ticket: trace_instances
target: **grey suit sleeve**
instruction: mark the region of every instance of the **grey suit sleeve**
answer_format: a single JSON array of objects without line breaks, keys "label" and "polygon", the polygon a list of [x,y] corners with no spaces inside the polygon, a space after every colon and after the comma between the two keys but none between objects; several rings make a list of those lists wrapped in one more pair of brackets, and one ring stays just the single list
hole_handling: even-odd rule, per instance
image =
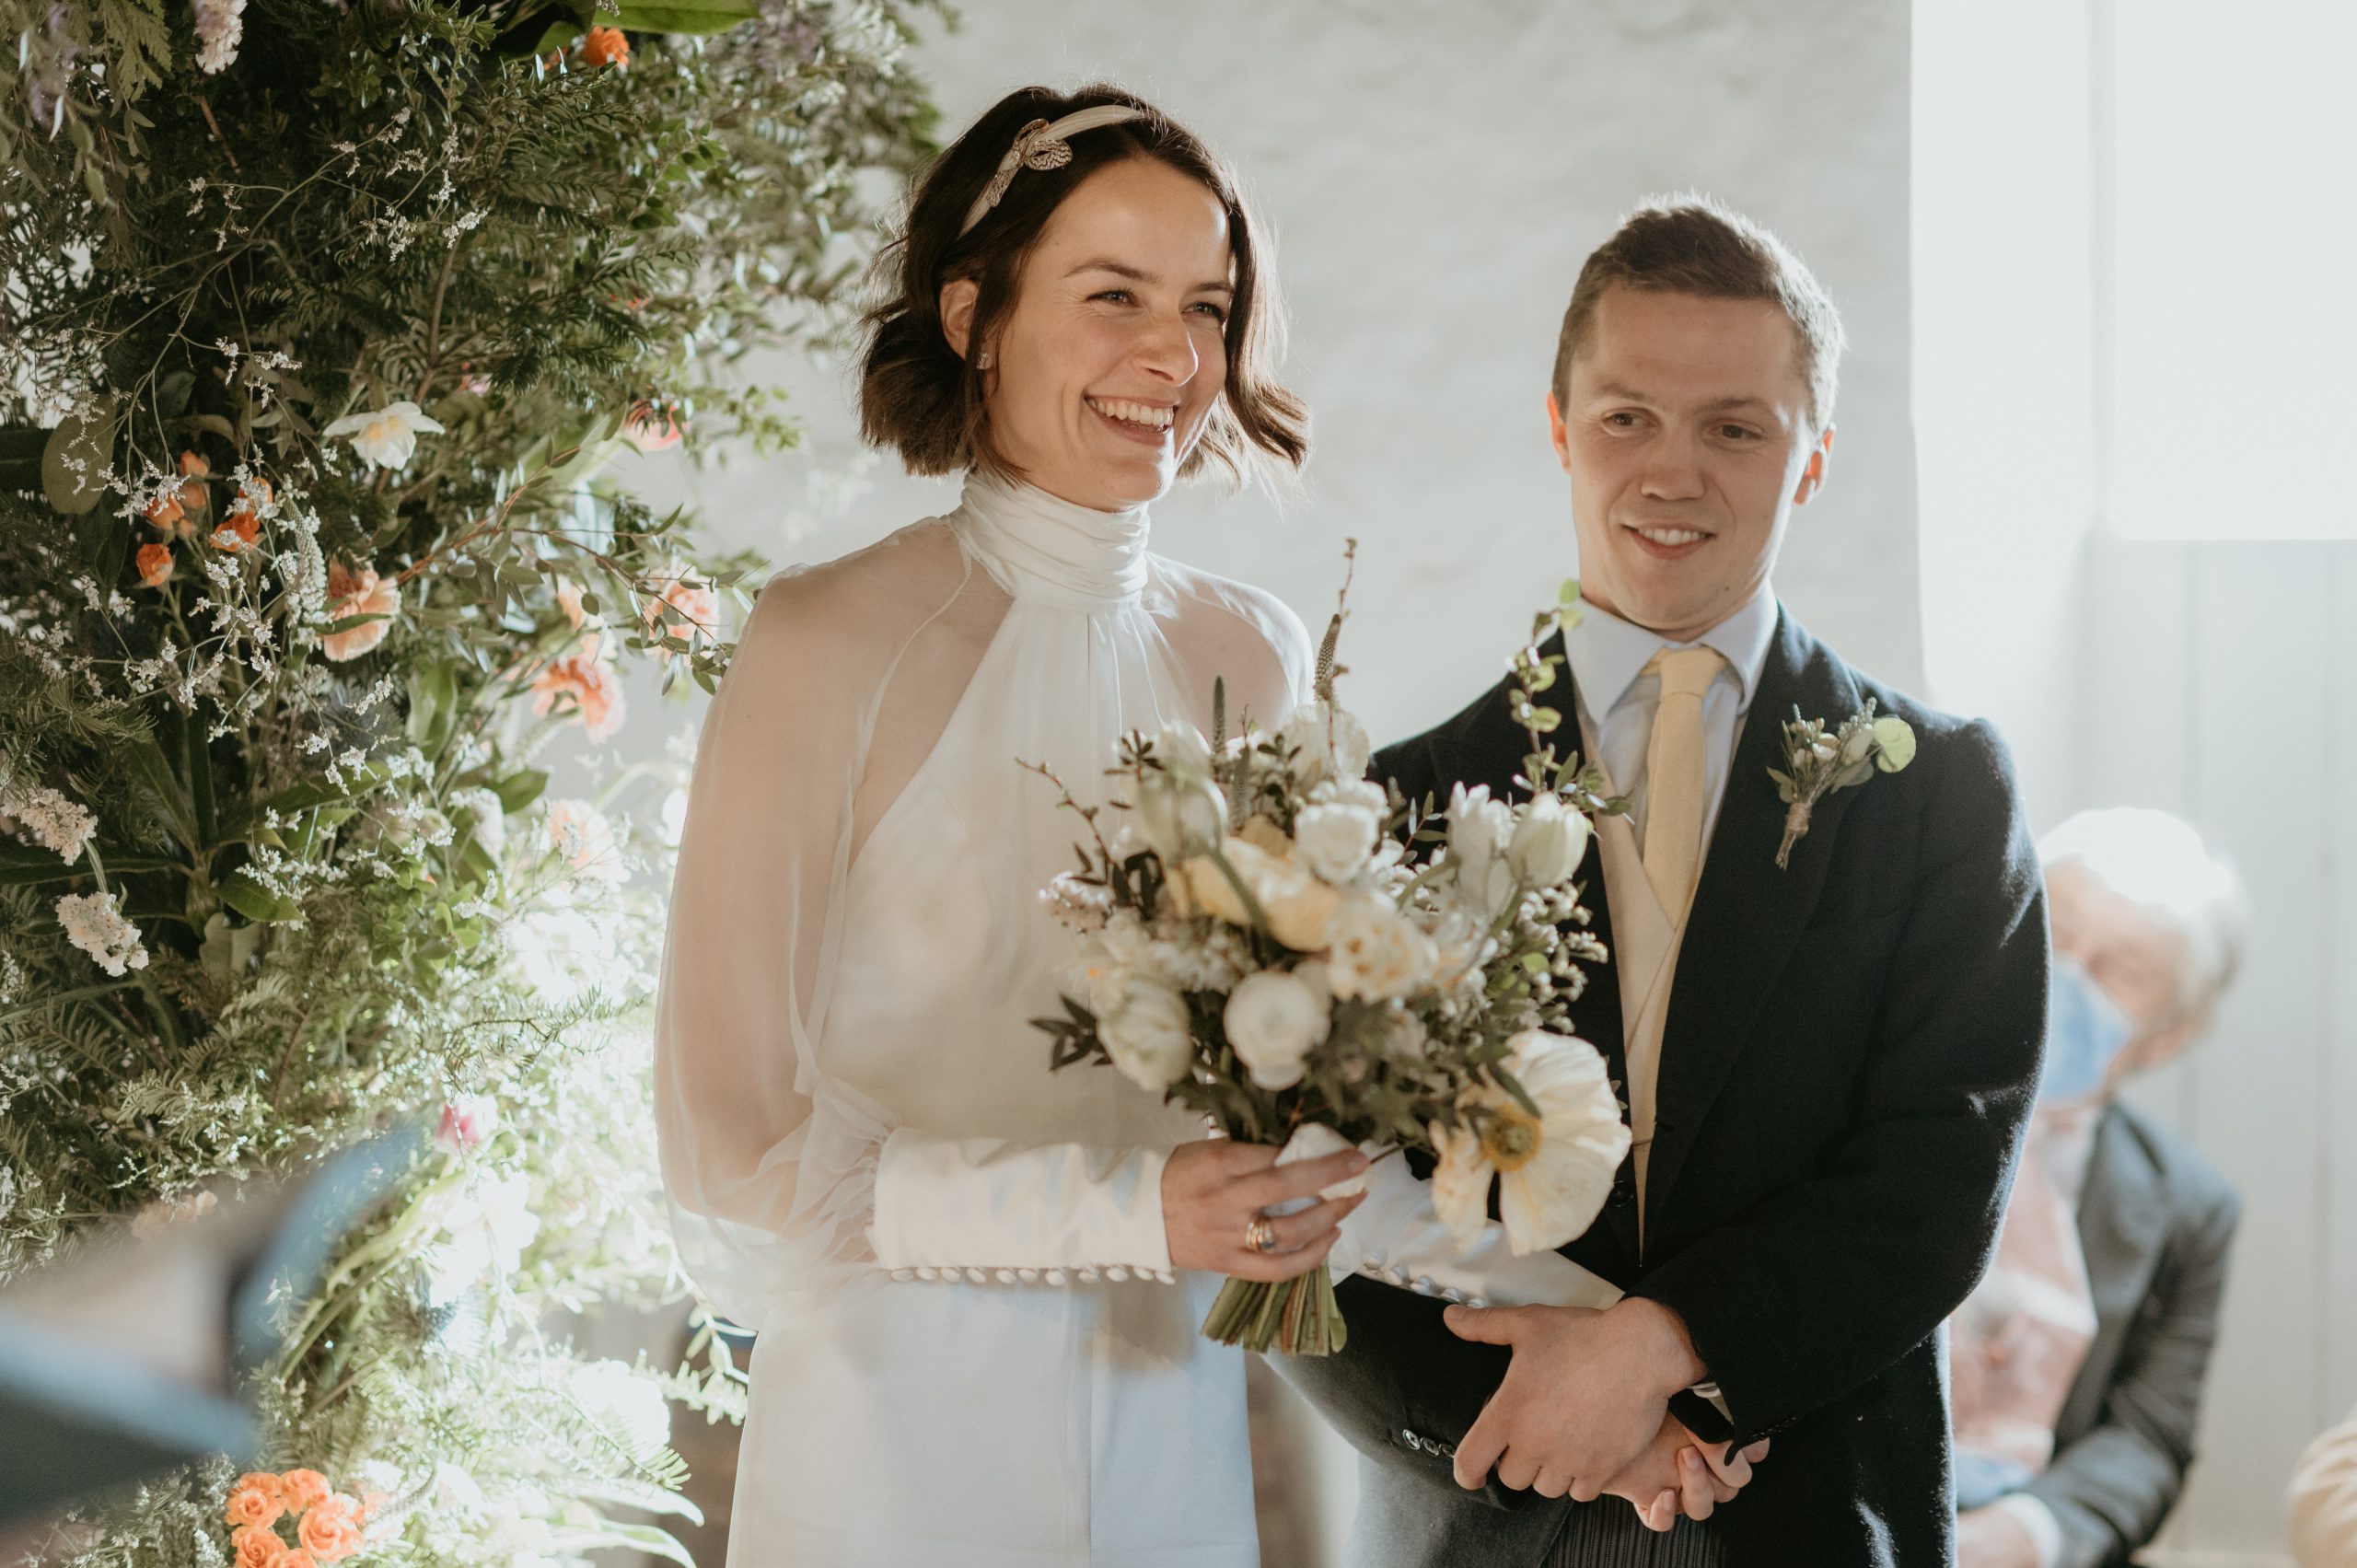
[{"label": "grey suit sleeve", "polygon": [[2231,1241],[2240,1214],[2237,1200],[2222,1190],[2205,1211],[2174,1237],[2123,1348],[2119,1368],[2094,1426],[2061,1451],[2026,1491],[2051,1509],[2061,1527],[2065,1547],[2058,1568],[2093,1568],[2120,1561],[2154,1536],[2183,1491],[2208,1365],[2215,1342]]}]

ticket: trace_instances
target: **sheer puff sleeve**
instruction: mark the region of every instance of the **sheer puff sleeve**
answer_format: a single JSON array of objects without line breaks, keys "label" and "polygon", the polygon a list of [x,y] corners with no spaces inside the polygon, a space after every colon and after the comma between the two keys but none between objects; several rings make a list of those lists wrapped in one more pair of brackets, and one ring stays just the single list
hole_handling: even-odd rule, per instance
[{"label": "sheer puff sleeve", "polygon": [[1004,596],[965,563],[940,531],[918,528],[842,563],[780,577],[763,592],[703,726],[675,877],[656,1020],[656,1098],[665,1189],[684,1266],[720,1311],[755,1330],[887,1278],[1169,1277],[1159,1185],[1167,1151],[958,1139],[902,1125],[888,1105],[821,1070],[816,1047],[826,1028],[846,877],[881,778],[888,797],[906,783],[947,717],[934,694],[962,691]]}]

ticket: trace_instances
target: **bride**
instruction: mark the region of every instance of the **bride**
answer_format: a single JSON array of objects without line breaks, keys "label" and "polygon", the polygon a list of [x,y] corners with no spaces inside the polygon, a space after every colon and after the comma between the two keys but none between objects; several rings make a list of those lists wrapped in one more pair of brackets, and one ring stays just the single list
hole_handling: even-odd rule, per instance
[{"label": "bride", "polygon": [[1191,1119],[1107,1071],[1048,1072],[1048,1040],[1028,1020],[1055,1011],[1064,942],[1037,894],[1072,858],[1073,822],[1021,761],[1047,764],[1092,799],[1120,735],[1179,720],[1208,729],[1214,680],[1225,679],[1232,711],[1274,726],[1306,691],[1311,650],[1300,621],[1274,597],[1148,554],[1147,506],[1178,479],[1218,470],[1239,481],[1305,459],[1306,411],[1271,377],[1278,305],[1263,240],[1231,174],[1198,138],[1128,93],[1098,87],[1068,96],[1028,87],[993,106],[920,180],[875,312],[859,389],[864,433],[923,475],[967,470],[961,504],[840,561],[779,576],[761,595],[704,728],[675,883],[660,1004],[656,1084],[665,1178],[684,1256],[714,1302],[758,1334],[729,1547],[731,1564],[990,1568],[1092,1564],[1246,1568],[1257,1562],[1241,1357],[1196,1332],[1223,1275],[1280,1281],[1325,1263],[1356,1197],[1262,1217],[1365,1168],[1354,1151],[1277,1169],[1271,1150],[1202,1138]]}]

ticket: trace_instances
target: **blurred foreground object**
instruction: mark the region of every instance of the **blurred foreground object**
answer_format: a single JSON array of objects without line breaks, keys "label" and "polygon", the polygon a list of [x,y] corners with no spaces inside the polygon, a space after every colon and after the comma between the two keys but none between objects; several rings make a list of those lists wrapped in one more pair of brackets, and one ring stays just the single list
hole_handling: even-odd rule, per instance
[{"label": "blurred foreground object", "polygon": [[369,1212],[408,1163],[415,1133],[380,1137],[331,1156],[281,1183],[251,1183],[216,1204],[210,1188],[152,1232],[132,1225],[89,1250],[0,1290],[0,1527],[115,1484],[144,1479],[212,1453],[242,1458],[255,1444],[257,1423],[237,1392],[247,1378],[264,1372],[281,1350],[284,1307],[309,1295],[347,1232]]}]

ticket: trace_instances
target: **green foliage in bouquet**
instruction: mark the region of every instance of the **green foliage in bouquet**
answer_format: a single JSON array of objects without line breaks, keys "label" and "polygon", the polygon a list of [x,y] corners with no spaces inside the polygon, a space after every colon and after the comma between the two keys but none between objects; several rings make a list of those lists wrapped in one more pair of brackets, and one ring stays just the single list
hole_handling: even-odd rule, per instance
[{"label": "green foliage in bouquet", "polygon": [[[711,688],[750,562],[711,557],[684,513],[657,514],[606,470],[620,451],[784,443],[793,429],[738,362],[833,325],[872,214],[862,179],[903,174],[928,150],[934,111],[900,61],[912,19],[897,0],[671,0],[598,13],[588,0],[0,0],[20,68],[0,81],[0,1279],[41,1264],[120,1215],[149,1228],[205,1206],[210,1190],[402,1120],[440,1120],[434,1145],[313,1300],[284,1303],[291,1343],[264,1400],[271,1462],[377,1493],[361,1551],[386,1562],[557,1562],[605,1543],[679,1555],[668,1536],[613,1510],[678,1508],[662,1395],[727,1414],[741,1394],[717,1342],[700,1374],[585,1363],[547,1329],[553,1311],[677,1295],[658,1204],[640,1017],[652,981],[667,844],[612,815],[618,796],[550,802],[537,752],[576,723],[592,743],[613,733],[633,664]],[[264,1549],[230,1540],[226,1473],[157,1485],[51,1542],[51,1555],[89,1563],[212,1564]]]}]

